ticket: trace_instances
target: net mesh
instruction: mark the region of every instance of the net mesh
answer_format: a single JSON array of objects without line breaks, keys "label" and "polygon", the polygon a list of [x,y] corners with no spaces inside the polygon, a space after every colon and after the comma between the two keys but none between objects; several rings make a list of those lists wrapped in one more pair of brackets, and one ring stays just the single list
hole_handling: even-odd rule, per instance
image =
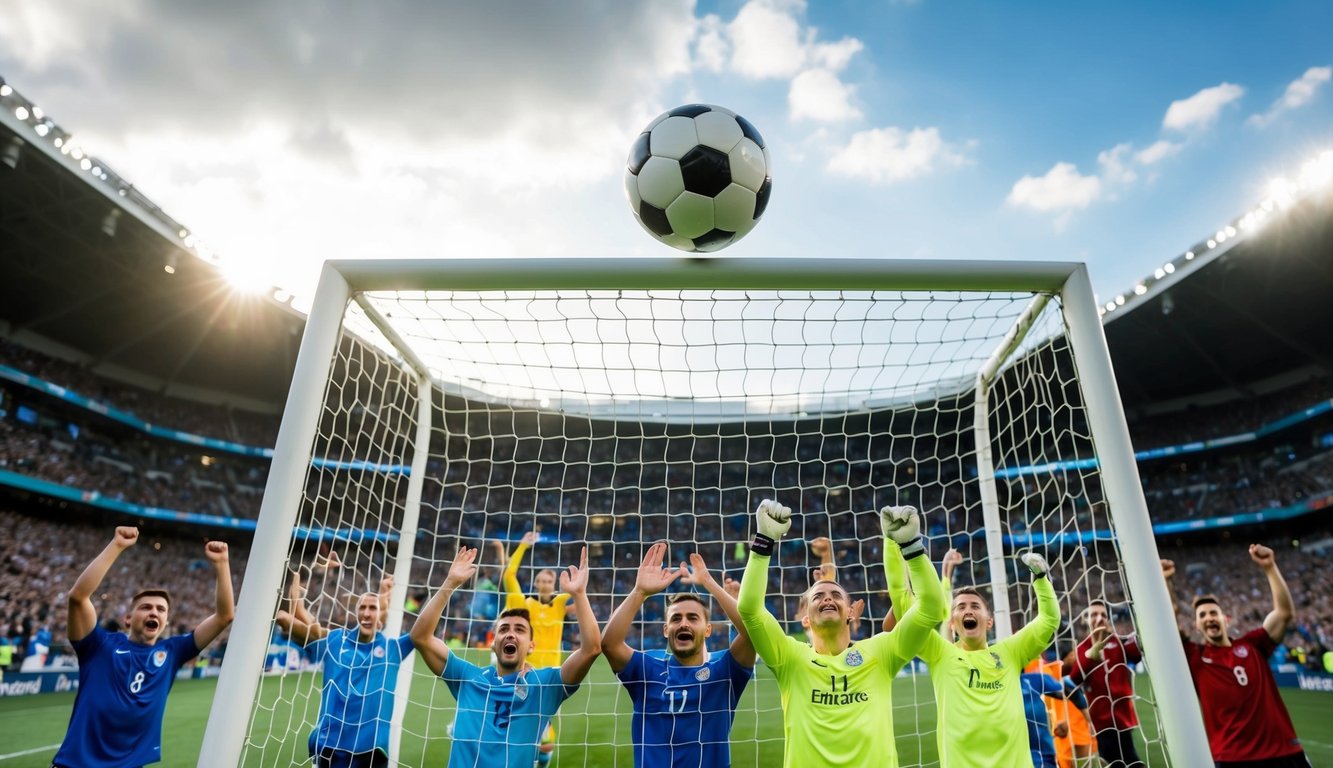
[{"label": "net mesh", "polygon": [[[953,584],[991,584],[973,440],[974,379],[1033,297],[1026,293],[717,291],[387,292],[363,296],[432,373],[431,434],[416,532],[401,529],[417,426],[416,375],[355,302],[349,307],[315,442],[298,535],[288,558],[305,591],[278,606],[290,610],[299,600],[323,627],[356,626],[351,607],[412,549],[404,632],[416,608],[440,586],[459,545],[480,547],[478,576],[448,604],[438,634],[468,658],[485,665],[492,619],[505,600],[501,569],[525,532],[541,532],[516,573],[521,589],[531,596],[538,572],[576,564],[581,547],[589,547],[591,604],[601,624],[632,587],[643,552],[654,541],[668,541],[668,564],[699,552],[719,579],[741,576],[754,506],[763,498],[777,498],[798,514],[770,569],[768,608],[798,634],[797,602],[822,560],[832,560],[839,581],[866,606],[857,637],[873,635],[889,610],[876,509],[885,504],[912,504],[923,510],[932,559],[955,547],[964,557]],[[993,384],[990,422],[1007,559],[1031,546],[1048,554],[1065,621],[1057,645],[1061,656],[1084,631],[1074,619],[1091,598],[1107,599],[1126,633],[1132,630],[1117,548],[1094,466],[1050,466],[1095,456],[1058,301],[1051,301]],[[270,667],[253,710],[244,763],[291,766],[306,761],[306,739],[320,717],[318,655],[290,645],[275,631]],[[601,659],[579,693],[565,703],[558,718],[555,765],[632,766],[630,700]],[[415,663],[401,729],[400,764],[437,766],[448,755],[455,703],[443,682]],[[731,735],[733,765],[768,766],[782,761],[782,714],[774,678],[760,663],[737,711]],[[894,725],[902,764],[936,764],[933,695],[926,674],[906,674],[896,683]],[[665,599],[648,600],[627,640],[635,649],[662,651]],[[1006,573],[1015,628],[1036,613],[1027,579],[1010,565]],[[1149,765],[1166,765],[1155,726],[1142,729]],[[727,621],[716,607],[710,651],[726,648]],[[562,630],[565,650],[578,643],[572,614]],[[1155,724],[1152,701],[1140,690],[1139,713]]]}]

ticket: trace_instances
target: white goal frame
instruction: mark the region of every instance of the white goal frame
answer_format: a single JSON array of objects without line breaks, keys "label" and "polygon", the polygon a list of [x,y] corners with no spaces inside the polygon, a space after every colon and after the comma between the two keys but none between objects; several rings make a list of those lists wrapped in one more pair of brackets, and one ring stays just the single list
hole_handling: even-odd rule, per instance
[{"label": "white goal frame", "polygon": [[[277,441],[235,619],[202,744],[199,766],[238,766],[251,720],[245,716],[256,697],[275,610],[283,589],[287,559],[302,500],[325,389],[349,304],[365,291],[492,290],[792,290],[1029,291],[1037,294],[1034,305],[1059,295],[1100,466],[1104,494],[1113,517],[1128,586],[1145,656],[1150,661],[1167,752],[1173,765],[1191,765],[1210,750],[1178,633],[1175,607],[1160,572],[1159,557],[1094,295],[1085,264],[1064,262],[957,261],[803,258],[721,258],[344,260],[326,262],[306,326]],[[386,632],[399,628],[430,435],[432,381],[420,359],[364,301],[370,318],[420,375],[421,413],[397,561],[397,577]],[[983,489],[983,501],[998,626],[1008,625],[999,536],[993,477],[986,478],[991,442],[982,434],[977,458]],[[998,366],[1027,331],[1022,324],[1037,313],[1031,306],[977,376],[978,424],[984,426],[984,393]],[[402,685],[393,721],[400,723],[408,692]]]}]

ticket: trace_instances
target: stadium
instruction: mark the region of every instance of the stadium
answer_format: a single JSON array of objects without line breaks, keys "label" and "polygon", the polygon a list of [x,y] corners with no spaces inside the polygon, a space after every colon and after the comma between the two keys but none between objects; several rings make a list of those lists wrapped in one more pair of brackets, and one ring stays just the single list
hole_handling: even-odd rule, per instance
[{"label": "stadium", "polygon": [[[178,635],[209,614],[212,596],[201,540],[227,540],[242,610],[268,597],[263,626],[242,619],[177,682],[166,713],[163,765],[193,765],[224,706],[241,737],[232,741],[243,765],[306,765],[306,740],[320,708],[320,671],[272,625],[289,570],[302,575],[311,610],[330,626],[352,623],[353,596],[396,577],[388,624],[404,630],[441,582],[459,545],[482,549],[481,574],[445,608],[444,638],[484,663],[490,622],[485,595],[501,580],[499,557],[531,530],[542,536],[520,578],[569,565],[589,548],[591,606],[602,623],[633,585],[643,547],[666,540],[671,564],[699,552],[717,573],[740,578],[755,502],[776,497],[796,510],[796,523],[775,557],[766,606],[791,631],[799,631],[797,600],[822,558],[808,544],[826,536],[842,585],[866,603],[859,635],[871,635],[890,610],[874,509],[908,503],[923,509],[931,560],[957,548],[965,560],[953,583],[986,585],[1016,626],[1036,611],[1026,584],[1005,553],[1037,547],[1052,561],[1064,619],[1055,639],[1058,657],[1086,634],[1078,616],[1091,600],[1106,600],[1120,632],[1142,631],[1125,564],[1143,545],[1123,537],[1090,423],[1087,373],[1056,305],[1004,285],[967,294],[912,285],[884,290],[780,289],[746,296],[715,271],[718,289],[589,283],[583,289],[491,288],[496,276],[446,276],[417,290],[373,286],[336,305],[323,371],[302,374],[307,319],[283,292],[237,293],[184,227],[95,158],[71,156],[19,91],[0,94],[0,242],[5,243],[0,293],[0,631],[10,649],[0,691],[6,726],[0,767],[49,766],[66,728],[78,677],[66,635],[64,594],[116,525],[137,525],[144,535],[94,600],[100,618],[123,616],[139,583],[170,584]],[[1189,598],[1209,591],[1226,597],[1238,628],[1259,626],[1271,603],[1244,551],[1250,542],[1272,546],[1295,596],[1297,618],[1272,665],[1311,762],[1333,765],[1326,655],[1333,650],[1333,578],[1325,565],[1333,542],[1333,341],[1326,332],[1333,292],[1333,192],[1327,184],[1299,186],[1240,214],[1098,309],[1158,551],[1181,571],[1174,584],[1180,629],[1192,631]],[[560,711],[555,766],[632,766],[629,701],[609,669],[598,661],[581,695]],[[400,765],[441,765],[449,753],[454,701],[420,663],[401,684],[393,750]],[[781,706],[771,673],[758,668],[731,732],[734,765],[779,765],[783,751]],[[924,671],[914,666],[894,683],[898,753],[903,764],[937,765],[933,698]],[[1137,682],[1141,753],[1149,765],[1170,765],[1160,693],[1144,671]],[[1009,352],[988,380],[994,468],[980,472],[976,455],[977,374],[1001,347]],[[663,649],[661,600],[649,602],[630,636],[634,648]],[[219,706],[225,658],[249,661],[250,695]],[[293,422],[290,403],[308,403],[304,445]],[[565,646],[579,644],[574,621],[565,623]],[[1312,160],[1327,182],[1330,154]],[[792,337],[774,318],[802,325]],[[657,343],[644,353],[643,326]]]}]

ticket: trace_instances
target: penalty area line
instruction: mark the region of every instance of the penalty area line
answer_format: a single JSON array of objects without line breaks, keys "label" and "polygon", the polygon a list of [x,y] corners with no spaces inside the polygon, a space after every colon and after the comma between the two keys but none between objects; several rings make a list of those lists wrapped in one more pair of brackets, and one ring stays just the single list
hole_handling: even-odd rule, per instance
[{"label": "penalty area line", "polygon": [[0,755],[0,761],[50,750],[58,749],[61,745],[60,743],[29,749],[27,750]]}]

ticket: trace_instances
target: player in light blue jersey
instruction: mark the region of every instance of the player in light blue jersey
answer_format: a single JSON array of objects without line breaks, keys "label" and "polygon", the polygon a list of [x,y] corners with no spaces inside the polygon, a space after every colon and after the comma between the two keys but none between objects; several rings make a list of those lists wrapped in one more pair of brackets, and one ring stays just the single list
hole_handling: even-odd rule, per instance
[{"label": "player in light blue jersey", "polygon": [[382,768],[388,766],[389,741],[394,697],[400,665],[414,650],[408,634],[389,639],[380,632],[394,582],[392,575],[381,579],[379,592],[366,592],[359,597],[356,610],[357,625],[355,630],[340,628],[330,630],[318,623],[305,607],[299,581],[294,581],[292,592],[292,612],[279,612],[276,623],[293,641],[306,646],[322,662],[324,679],[318,721],[308,740],[309,753],[318,768]]},{"label": "player in light blue jersey", "polygon": [[79,686],[65,739],[51,764],[57,768],[135,768],[161,760],[161,726],[167,698],[177,671],[220,635],[234,617],[234,601],[226,543],[211,540],[205,546],[205,555],[216,571],[215,612],[202,621],[190,634],[164,639],[170,608],[170,594],[164,589],[143,589],[132,598],[130,612],[124,622],[129,633],[109,632],[99,626],[92,597],[117,558],[139,539],[137,527],[117,527],[113,539],[80,575],[68,594],[68,636],[79,660]]},{"label": "player in light blue jersey", "polygon": [[604,631],[603,652],[627,691],[633,704],[632,732],[635,768],[728,768],[730,764],[730,732],[737,703],[753,675],[756,653],[740,620],[735,598],[713,579],[701,555],[691,554],[692,581],[704,587],[720,605],[738,631],[729,649],[709,654],[705,643],[713,631],[709,607],[697,593],[677,592],[669,602],[662,631],[670,652],[664,656],[637,651],[625,642],[629,629],[645,600],[690,572],[683,562],[678,570],[663,567],[667,544],[658,542],[649,548],[641,564],[633,590],[614,612]]},{"label": "player in light blue jersey", "polygon": [[559,588],[572,596],[578,619],[580,643],[558,667],[535,669],[526,662],[534,647],[532,624],[526,609],[507,609],[496,620],[492,649],[496,663],[482,668],[453,653],[434,633],[454,591],[475,575],[477,549],[462,547],[450,568],[443,584],[424,606],[409,635],[428,667],[443,680],[458,702],[448,768],[531,768],[537,757],[541,735],[562,703],[578,689],[601,650],[601,633],[587,596],[588,574],[587,549],[583,549],[579,567],[570,567],[560,575]]}]

